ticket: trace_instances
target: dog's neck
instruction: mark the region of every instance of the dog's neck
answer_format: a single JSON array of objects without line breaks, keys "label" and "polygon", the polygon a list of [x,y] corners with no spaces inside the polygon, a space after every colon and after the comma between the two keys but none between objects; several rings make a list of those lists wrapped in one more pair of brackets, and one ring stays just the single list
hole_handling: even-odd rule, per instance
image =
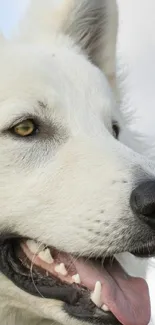
[{"label": "dog's neck", "polygon": [[3,302],[1,305],[1,299],[0,301],[0,324],[7,325],[25,325],[29,324],[38,325],[58,325],[58,324],[49,320],[44,319],[38,316],[38,317],[27,312],[27,310],[21,309],[14,307],[10,307],[9,303],[8,306],[3,304]]},{"label": "dog's neck", "polygon": [[22,291],[21,291],[12,284],[6,277],[1,274],[0,275],[0,324],[7,325],[25,325],[29,324],[38,325],[57,325],[59,324],[54,321],[50,320],[44,318],[43,311],[39,316],[37,310],[35,310],[35,306],[34,302],[30,301],[27,296],[27,294],[25,298],[25,293],[23,292],[24,299],[22,299]]},{"label": "dog's neck", "polygon": [[51,321],[45,319],[34,317],[34,315],[30,314],[28,314],[26,310],[15,308],[10,308],[10,306],[6,306],[5,308],[1,308],[1,305],[0,308],[0,324],[7,325],[25,325],[29,324],[38,325],[56,325],[56,323],[54,323]]}]

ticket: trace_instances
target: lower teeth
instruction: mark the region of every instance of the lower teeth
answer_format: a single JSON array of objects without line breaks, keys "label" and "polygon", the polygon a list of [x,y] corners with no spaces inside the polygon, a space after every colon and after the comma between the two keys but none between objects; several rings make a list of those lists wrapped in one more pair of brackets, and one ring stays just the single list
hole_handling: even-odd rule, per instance
[{"label": "lower teeth", "polygon": [[100,282],[101,281],[97,281],[95,285],[95,287],[94,291],[91,295],[91,299],[94,303],[96,306],[101,307],[101,292],[102,286]]},{"label": "lower teeth", "polygon": [[103,311],[108,312],[110,311],[107,305],[104,304],[101,308]]},{"label": "lower teeth", "polygon": [[[37,256],[43,261],[46,263],[51,264],[55,263],[54,262],[54,260],[51,254],[50,249],[45,247],[45,245],[36,242],[32,240],[27,240],[26,245],[27,243],[27,246],[31,252],[32,253]],[[95,285],[94,291],[91,294],[91,299],[96,306],[100,308],[105,312],[109,312],[110,311],[107,305],[102,303],[101,298],[101,294],[102,286],[100,281],[97,281]],[[55,265],[54,271],[59,274],[65,277],[66,276],[68,276],[68,273],[64,264],[65,263],[62,263]],[[80,275],[78,274],[76,274],[71,277],[71,278],[73,282],[72,283],[80,284],[81,282]],[[49,272],[47,270],[46,272],[46,276],[49,276]]]},{"label": "lower teeth", "polygon": [[55,266],[55,271],[60,274],[64,276],[67,276],[68,273],[65,267],[64,263],[62,263],[60,264]]},{"label": "lower teeth", "polygon": [[47,247],[45,250],[40,252],[38,255],[39,258],[43,261],[49,264],[52,264],[53,263],[53,259],[51,255],[50,251]]},{"label": "lower teeth", "polygon": [[81,282],[79,274],[75,274],[77,275],[72,276],[72,279],[74,283],[78,284],[82,283]]}]

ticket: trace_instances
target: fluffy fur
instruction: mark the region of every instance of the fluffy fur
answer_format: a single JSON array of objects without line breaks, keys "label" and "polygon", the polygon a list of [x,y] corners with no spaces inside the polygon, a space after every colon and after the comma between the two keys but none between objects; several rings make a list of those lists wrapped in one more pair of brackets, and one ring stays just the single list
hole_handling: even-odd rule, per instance
[{"label": "fluffy fur", "polygon": [[[106,255],[111,252],[129,251],[134,236],[140,245],[142,231],[145,230],[145,237],[149,239],[149,233],[148,229],[139,224],[139,220],[134,217],[129,205],[129,200],[131,192],[136,183],[147,178],[153,171],[151,164],[116,140],[113,136],[112,127],[112,122],[116,119],[123,129],[123,122],[116,105],[115,50],[117,27],[117,10],[115,0],[75,0],[65,1],[57,7],[55,1],[32,0],[32,5],[22,26],[20,35],[13,41],[9,43],[1,41],[0,46],[0,158],[0,231],[15,231],[22,235],[33,238],[67,252],[90,256]],[[62,303],[54,300],[50,301],[31,296],[18,289],[2,275],[0,275],[0,323],[4,325],[49,325],[57,323],[72,325],[81,324],[81,322],[72,319],[62,311]],[[14,138],[7,130],[25,116],[31,116],[39,120],[41,130],[39,138],[28,140]]]}]

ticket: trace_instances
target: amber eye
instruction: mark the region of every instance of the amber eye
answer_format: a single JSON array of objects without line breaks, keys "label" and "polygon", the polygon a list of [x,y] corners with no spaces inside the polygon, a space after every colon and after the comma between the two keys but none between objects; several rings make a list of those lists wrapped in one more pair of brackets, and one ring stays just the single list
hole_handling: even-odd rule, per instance
[{"label": "amber eye", "polygon": [[21,137],[25,137],[29,136],[34,135],[34,134],[37,130],[35,123],[31,120],[26,120],[16,125],[12,128],[12,132],[16,135],[20,136]]}]

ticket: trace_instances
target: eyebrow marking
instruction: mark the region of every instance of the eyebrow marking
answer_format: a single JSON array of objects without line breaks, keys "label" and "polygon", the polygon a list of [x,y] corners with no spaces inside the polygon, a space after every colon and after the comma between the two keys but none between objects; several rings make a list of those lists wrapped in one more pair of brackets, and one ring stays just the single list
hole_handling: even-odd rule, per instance
[{"label": "eyebrow marking", "polygon": [[47,104],[43,103],[45,102],[39,101],[38,102],[38,106],[41,108],[46,109],[47,108]]}]

